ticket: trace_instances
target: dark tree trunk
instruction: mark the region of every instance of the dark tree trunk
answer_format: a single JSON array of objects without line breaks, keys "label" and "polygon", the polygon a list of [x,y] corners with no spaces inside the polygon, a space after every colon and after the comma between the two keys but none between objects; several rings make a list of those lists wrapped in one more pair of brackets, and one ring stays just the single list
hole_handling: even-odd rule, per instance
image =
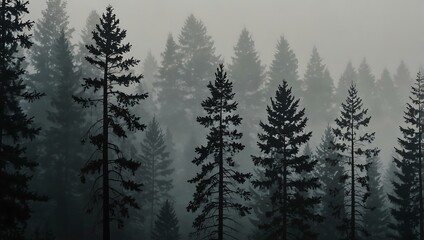
[{"label": "dark tree trunk", "polygon": [[108,57],[106,57],[106,62],[104,71],[103,88],[103,150],[103,193],[103,204],[102,208],[103,212],[103,240],[110,240],[110,228],[109,205],[109,181],[108,172],[109,174],[108,167],[108,82],[107,84],[108,78]]},{"label": "dark tree trunk", "polygon": [[351,153],[351,232],[350,236],[351,234],[350,240],[355,240],[355,233],[356,229],[355,220],[355,174],[354,167],[355,169],[354,158],[354,131],[353,126],[354,128],[353,117],[353,103],[351,103]]},{"label": "dark tree trunk", "polygon": [[[419,132],[419,141],[418,145],[419,153],[419,164],[418,168],[419,172],[419,213],[420,233],[420,240],[424,240],[424,221],[423,196],[422,191],[423,193],[422,180],[422,130],[421,116],[422,118],[421,111],[422,111],[421,104],[421,99],[419,99],[419,113],[418,118]],[[419,83],[419,89],[420,93],[422,88],[421,83]]]},{"label": "dark tree trunk", "polygon": [[224,215],[223,211],[224,205],[224,169],[223,164],[224,166],[223,157],[223,143],[222,122],[222,117],[223,119],[222,112],[222,104],[222,96],[220,104],[221,105],[220,114],[220,125],[219,123],[220,131],[220,139],[219,160],[219,203],[218,209],[219,207],[218,226],[218,240],[223,240],[223,231],[224,233],[223,224],[224,226],[223,221]]}]

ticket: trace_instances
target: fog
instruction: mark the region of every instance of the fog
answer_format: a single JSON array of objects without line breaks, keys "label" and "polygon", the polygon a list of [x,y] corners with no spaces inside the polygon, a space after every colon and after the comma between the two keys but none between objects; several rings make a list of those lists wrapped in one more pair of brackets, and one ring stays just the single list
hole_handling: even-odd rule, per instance
[{"label": "fog", "polygon": [[[96,9],[100,14],[108,4],[112,4],[121,19],[122,26],[128,30],[128,38],[134,47],[134,53],[143,60],[149,50],[158,58],[163,50],[168,32],[177,37],[188,15],[193,14],[204,22],[215,43],[217,53],[222,55],[227,62],[231,61],[234,46],[243,27],[245,27],[251,32],[262,61],[267,65],[271,62],[275,49],[276,40],[283,34],[299,59],[299,75],[302,77],[313,46],[317,47],[336,82],[350,59],[355,66],[365,57],[378,77],[384,67],[394,70],[403,59],[413,73],[424,62],[424,33],[422,29],[424,25],[424,2],[420,0],[401,1],[397,0],[359,0],[355,1],[343,0],[310,0],[290,1],[222,0],[212,1],[182,0],[176,1],[154,0],[117,0],[113,1],[97,0],[68,0],[68,8],[71,25],[76,30],[73,36],[74,41],[79,40],[79,32],[83,27],[89,12]],[[41,16],[41,10],[45,8],[45,0],[30,1],[30,18],[35,20]]]}]

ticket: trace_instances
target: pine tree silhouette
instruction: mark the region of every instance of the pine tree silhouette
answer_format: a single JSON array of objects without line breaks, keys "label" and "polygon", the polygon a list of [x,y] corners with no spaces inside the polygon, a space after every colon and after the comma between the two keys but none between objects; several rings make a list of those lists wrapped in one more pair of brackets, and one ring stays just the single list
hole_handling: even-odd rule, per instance
[{"label": "pine tree silhouette", "polygon": [[265,230],[266,239],[274,240],[279,239],[283,240],[292,239],[316,239],[317,235],[311,229],[310,222],[318,222],[323,219],[316,212],[316,208],[320,201],[319,197],[313,196],[307,196],[309,192],[315,190],[319,187],[318,178],[305,175],[299,178],[302,172],[309,173],[315,169],[317,161],[308,159],[308,156],[299,153],[301,147],[308,142],[312,134],[311,132],[305,132],[307,120],[304,109],[298,110],[299,104],[299,100],[292,96],[292,91],[285,80],[276,92],[275,99],[271,99],[271,105],[267,106],[268,119],[268,123],[260,122],[260,126],[264,132],[258,134],[259,140],[258,144],[263,156],[253,156],[253,163],[265,170],[263,178],[255,179],[252,183],[255,188],[271,190],[270,197],[272,208],[267,211],[266,215],[271,221],[262,225]]},{"label": "pine tree silhouette", "polygon": [[351,209],[347,212],[349,219],[344,226],[338,227],[342,231],[348,231],[349,239],[354,240],[360,238],[359,231],[366,237],[370,235],[364,225],[363,216],[365,212],[373,209],[367,209],[366,202],[370,194],[369,177],[368,173],[369,169],[374,162],[373,161],[380,151],[376,148],[366,148],[374,141],[375,133],[370,133],[366,132],[366,128],[369,124],[371,117],[367,116],[367,109],[363,109],[362,99],[358,95],[356,85],[352,83],[348,91],[348,95],[345,102],[343,103],[340,115],[335,121],[337,126],[332,130],[336,140],[333,147],[338,153],[339,157],[333,160],[333,164],[338,164],[339,160],[345,168],[344,173],[340,176],[339,181],[346,187],[338,191],[345,191],[346,197],[350,198],[348,203],[344,204]]},{"label": "pine tree silhouette", "polygon": [[393,205],[390,210],[395,222],[389,225],[392,231],[392,239],[424,239],[424,230],[423,187],[423,175],[422,171],[423,167],[423,155],[422,151],[423,145],[423,131],[424,123],[422,119],[423,115],[424,93],[424,79],[419,72],[414,85],[411,90],[410,99],[404,114],[405,126],[399,128],[402,134],[402,138],[398,138],[399,147],[394,149],[397,155],[393,160],[398,170],[394,174],[396,179],[392,179],[393,187],[393,193],[388,195],[389,200]]},{"label": "pine tree silhouette", "polygon": [[153,231],[152,234],[152,240],[179,240],[180,238],[178,222],[178,219],[175,213],[175,211],[173,207],[167,199],[162,206],[155,222],[155,226]]},{"label": "pine tree silhouette", "polygon": [[195,212],[202,207],[202,211],[196,218],[193,225],[198,236],[203,235],[202,239],[214,239],[223,240],[225,236],[233,238],[238,238],[231,232],[235,229],[230,225],[237,221],[230,211],[234,211],[240,216],[244,216],[249,213],[250,208],[237,201],[237,197],[243,200],[249,200],[251,194],[242,188],[242,184],[251,177],[251,173],[242,173],[236,170],[236,162],[232,159],[234,155],[243,150],[244,146],[239,142],[243,134],[236,129],[241,123],[241,117],[233,112],[237,110],[237,102],[233,101],[235,93],[232,92],[232,83],[227,79],[227,75],[224,71],[224,67],[221,63],[215,74],[215,81],[208,84],[211,96],[202,102],[202,106],[208,115],[197,117],[197,121],[202,125],[210,130],[207,136],[208,143],[196,148],[197,157],[191,162],[201,167],[201,172],[188,182],[196,184],[196,191],[193,196],[193,200],[188,203],[187,211]]},{"label": "pine tree silhouette", "polygon": [[92,154],[90,158],[81,170],[83,183],[87,174],[97,174],[93,184],[91,204],[87,212],[91,212],[96,204],[101,203],[102,207],[103,240],[110,240],[110,221],[116,220],[119,227],[123,227],[123,218],[130,216],[128,207],[139,208],[134,197],[129,193],[141,191],[142,184],[136,182],[126,177],[130,174],[134,175],[140,165],[138,161],[126,158],[118,145],[114,140],[127,138],[127,131],[144,130],[145,126],[139,122],[140,118],[131,113],[130,109],[146,98],[148,94],[128,94],[122,91],[117,87],[128,87],[141,81],[143,75],[134,75],[128,72],[140,62],[133,58],[124,58],[124,54],[130,52],[131,44],[122,42],[126,36],[126,31],[119,27],[120,21],[113,12],[113,8],[108,6],[93,34],[95,45],[88,45],[87,48],[91,55],[85,58],[89,63],[102,69],[104,78],[92,77],[84,78],[85,82],[83,86],[85,90],[91,90],[95,92],[101,90],[102,94],[100,99],[94,99],[90,97],[82,97],[74,96],[74,100],[86,108],[91,105],[103,107],[102,116],[95,124],[91,126],[87,137],[90,143],[96,147],[96,152]]},{"label": "pine tree silhouette", "polygon": [[46,200],[47,199],[36,194],[29,189],[29,182],[32,178],[30,174],[38,164],[27,156],[26,149],[23,144],[35,138],[41,129],[33,127],[33,118],[27,116],[21,106],[21,101],[27,101],[32,102],[42,96],[39,92],[28,92],[26,83],[22,80],[22,76],[25,72],[21,65],[24,60],[24,57],[18,57],[18,46],[26,49],[31,46],[30,37],[27,33],[31,30],[33,22],[23,20],[24,16],[29,13],[27,8],[29,3],[26,1],[16,0],[12,1],[1,1],[0,8],[0,117],[0,212],[0,239],[19,240],[24,238],[24,231],[27,221],[31,216],[30,201]]}]

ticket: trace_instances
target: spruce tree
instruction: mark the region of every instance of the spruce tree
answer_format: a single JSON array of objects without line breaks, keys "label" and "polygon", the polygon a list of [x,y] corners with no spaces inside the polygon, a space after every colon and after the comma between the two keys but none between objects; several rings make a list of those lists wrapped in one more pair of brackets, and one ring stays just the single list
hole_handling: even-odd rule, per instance
[{"label": "spruce tree", "polygon": [[215,74],[215,81],[208,84],[211,95],[205,100],[201,104],[208,115],[197,117],[197,121],[202,125],[210,130],[207,136],[208,143],[196,148],[197,155],[192,162],[198,166],[201,166],[201,172],[194,177],[189,182],[196,185],[196,191],[193,195],[193,199],[189,203],[187,210],[192,212],[196,212],[202,207],[201,213],[198,215],[193,223],[197,236],[202,236],[206,239],[214,239],[223,240],[224,236],[237,239],[237,236],[233,234],[234,228],[230,225],[237,223],[237,219],[232,214],[233,210],[238,216],[244,216],[249,213],[250,209],[238,200],[246,201],[250,199],[250,193],[241,186],[251,177],[251,173],[242,173],[237,170],[233,156],[244,149],[244,145],[239,142],[243,134],[236,129],[241,123],[241,118],[238,114],[234,113],[237,109],[237,103],[234,99],[233,87],[224,70],[222,63]]},{"label": "spruce tree", "polygon": [[182,81],[182,75],[181,54],[179,50],[179,47],[173,38],[171,34],[169,34],[167,40],[165,50],[161,55],[162,59],[158,72],[158,80],[154,85],[158,92],[158,102],[160,106],[159,117],[164,124],[173,131],[177,131],[182,130],[181,123],[185,121],[183,98],[184,93],[181,87]]},{"label": "spruce tree", "polygon": [[119,28],[119,20],[113,12],[113,8],[109,5],[92,35],[96,44],[87,46],[90,55],[85,58],[89,63],[103,70],[103,78],[94,77],[86,77],[83,86],[85,90],[102,91],[101,98],[82,97],[74,96],[74,100],[86,108],[91,105],[103,107],[102,117],[91,127],[87,137],[90,143],[96,147],[96,152],[92,154],[90,158],[81,170],[82,179],[85,183],[86,175],[93,174],[97,175],[93,184],[92,199],[88,212],[92,211],[94,206],[100,203],[102,207],[103,239],[110,240],[110,220],[117,220],[118,227],[123,227],[123,218],[129,217],[129,207],[139,208],[134,197],[129,193],[141,191],[142,184],[135,182],[127,177],[131,174],[134,175],[141,163],[125,157],[120,149],[116,139],[126,139],[128,131],[144,130],[145,126],[139,122],[140,118],[131,113],[129,109],[147,97],[147,94],[127,94],[117,87],[128,87],[141,81],[143,75],[134,75],[128,72],[140,62],[132,57],[124,59],[123,55],[129,53],[131,49],[131,44],[122,42],[126,36],[126,30]]},{"label": "spruce tree", "polygon": [[162,206],[155,222],[155,227],[152,233],[152,240],[179,240],[180,238],[178,222],[178,219],[175,213],[175,211],[173,207],[167,199]]},{"label": "spruce tree", "polygon": [[165,143],[165,137],[158,123],[154,117],[151,122],[148,124],[143,142],[141,144],[141,155],[139,158],[141,163],[140,174],[140,181],[143,182],[143,190],[140,196],[144,206],[142,212],[144,217],[149,217],[150,221],[149,228],[149,232],[152,233],[154,226],[154,218],[156,215],[161,203],[170,197],[169,193],[173,186],[171,176],[174,171],[167,147]]},{"label": "spruce tree", "polygon": [[202,21],[197,19],[192,13],[186,20],[179,36],[179,51],[181,55],[181,62],[182,66],[181,71],[181,77],[182,81],[181,86],[184,91],[184,107],[191,112],[195,116],[202,111],[201,110],[196,103],[202,101],[207,95],[207,90],[203,87],[207,84],[210,72],[214,71],[214,67],[220,61],[219,57],[215,55],[215,50],[214,43],[211,37],[207,34],[207,30]]},{"label": "spruce tree", "polygon": [[317,161],[308,159],[308,156],[299,153],[301,147],[308,142],[312,134],[311,132],[305,132],[307,120],[304,109],[298,110],[299,104],[299,100],[292,96],[292,91],[285,80],[278,88],[275,99],[271,99],[271,105],[267,107],[268,119],[268,123],[259,122],[263,132],[258,134],[259,141],[258,145],[262,153],[262,156],[253,156],[253,161],[255,165],[264,169],[264,174],[263,178],[259,178],[252,181],[254,187],[260,189],[270,191],[271,209],[267,209],[266,216],[270,219],[269,223],[265,223],[260,227],[264,228],[265,239],[280,239],[284,240],[291,239],[317,239],[317,234],[312,231],[310,223],[320,221],[321,217],[316,212],[316,208],[320,201],[318,197],[314,196],[308,197],[309,193],[315,190],[319,187],[318,178],[314,177],[299,177],[302,172],[311,173],[315,169]]},{"label": "spruce tree", "polygon": [[388,213],[386,207],[386,197],[381,180],[381,175],[377,170],[382,167],[378,159],[371,159],[372,163],[369,168],[368,172],[369,182],[369,189],[371,194],[366,202],[366,208],[370,210],[366,211],[363,217],[364,225],[370,235],[369,239],[383,239],[387,237],[387,224],[389,220],[388,217]]},{"label": "spruce tree", "polygon": [[337,87],[335,96],[336,102],[339,105],[344,101],[346,92],[347,92],[351,84],[353,83],[357,84],[357,74],[355,69],[350,61],[349,61],[342,75],[339,80]]},{"label": "spruce tree", "polygon": [[269,75],[269,81],[267,89],[267,96],[268,98],[273,96],[276,90],[281,83],[284,78],[292,88],[294,96],[301,96],[301,81],[298,75],[298,60],[295,54],[291,48],[287,40],[282,36],[281,36],[277,43],[273,61],[272,61],[268,75]]},{"label": "spruce tree", "polygon": [[[316,47],[314,47],[312,53],[310,60],[308,64],[304,78],[304,87],[303,102],[306,109],[307,117],[312,120],[310,123],[314,130],[323,123],[329,123],[333,118],[334,84],[327,70],[325,65],[324,65]],[[317,129],[321,133],[321,129]]]},{"label": "spruce tree", "polygon": [[49,105],[52,96],[57,84],[57,80],[53,78],[54,74],[52,67],[54,64],[53,49],[56,41],[60,36],[62,31],[64,31],[67,38],[70,39],[73,29],[69,28],[69,17],[66,11],[67,4],[66,0],[46,0],[47,7],[42,12],[42,16],[36,24],[35,26],[33,39],[34,43],[29,52],[31,64],[35,71],[34,73],[30,75],[30,86],[46,94],[46,97],[32,105],[30,107],[29,113],[37,116],[36,123],[42,126],[46,124],[46,112],[44,111],[45,107]]},{"label": "spruce tree", "polygon": [[378,107],[376,97],[377,90],[376,89],[376,82],[375,77],[372,72],[371,68],[368,64],[365,58],[364,58],[360,64],[358,68],[357,83],[357,88],[361,98],[364,99],[364,103],[368,106],[370,110],[370,114],[374,115],[378,111]]},{"label": "spruce tree", "polygon": [[424,230],[423,187],[423,175],[422,171],[423,167],[423,156],[422,152],[423,144],[423,130],[424,124],[422,119],[423,115],[424,78],[418,73],[415,83],[411,90],[410,99],[404,114],[405,126],[400,126],[400,130],[403,136],[398,139],[399,147],[394,149],[397,155],[393,160],[398,170],[395,174],[396,178],[392,180],[393,186],[393,194],[388,195],[389,200],[393,206],[390,210],[395,222],[389,225],[393,232],[393,239],[424,239]]},{"label": "spruce tree", "polygon": [[378,108],[378,112],[375,112],[376,115],[381,117],[384,121],[389,121],[388,124],[392,125],[392,122],[398,122],[397,120],[401,118],[402,105],[398,93],[398,89],[396,88],[392,78],[387,68],[384,68],[381,77],[376,84],[376,95]]},{"label": "spruce tree", "polygon": [[393,78],[395,85],[398,90],[398,96],[399,96],[402,103],[402,106],[406,104],[407,103],[409,99],[408,98],[410,89],[413,84],[413,80],[407,67],[403,60],[401,61]]},{"label": "spruce tree", "polygon": [[322,224],[319,225],[319,239],[325,240],[328,239],[345,239],[347,236],[345,232],[338,232],[340,227],[344,225],[346,221],[344,190],[343,192],[344,186],[339,180],[344,173],[344,169],[340,161],[334,161],[338,159],[338,155],[332,146],[335,142],[335,138],[332,133],[332,129],[328,126],[326,129],[316,152],[316,156],[318,163],[318,172],[321,185],[320,191],[321,205],[320,213],[324,219]]},{"label": "spruce tree", "polygon": [[358,95],[356,85],[352,83],[348,91],[348,95],[345,102],[342,105],[340,116],[335,120],[336,126],[333,130],[336,141],[334,144],[334,148],[337,152],[339,156],[332,164],[337,164],[340,160],[345,169],[344,173],[340,176],[339,181],[343,184],[345,189],[341,189],[338,191],[345,191],[345,197],[349,198],[347,205],[351,211],[347,211],[350,224],[345,227],[349,235],[349,240],[354,240],[369,235],[364,222],[364,216],[365,212],[373,209],[368,209],[366,205],[367,200],[372,193],[370,193],[369,176],[369,168],[375,163],[371,160],[378,156],[379,150],[376,148],[367,148],[368,145],[372,144],[375,138],[375,133],[370,133],[365,130],[369,125],[371,117],[367,116],[367,109],[363,109],[362,99]]},{"label": "spruce tree", "polygon": [[158,94],[156,89],[154,86],[157,80],[158,70],[158,64],[155,58],[150,51],[149,51],[145,59],[142,64],[143,79],[143,83],[138,84],[136,89],[136,93],[140,93],[141,94],[145,92],[149,92],[150,98],[146,99],[144,107],[138,106],[137,111],[139,115],[146,116],[146,118],[152,118],[157,111],[157,106],[156,106],[158,98]]},{"label": "spruce tree", "polygon": [[27,86],[22,77],[25,72],[21,65],[25,58],[18,56],[19,47],[27,49],[31,46],[30,37],[27,33],[32,29],[33,22],[23,19],[28,12],[28,1],[14,0],[12,1],[1,1],[0,6],[0,115],[0,227],[0,239],[19,240],[24,238],[23,234],[27,221],[31,215],[30,202],[34,201],[45,200],[45,198],[41,197],[29,189],[29,183],[32,177],[31,173],[38,164],[27,156],[26,149],[23,144],[34,139],[41,129],[33,127],[33,118],[29,117],[23,110],[21,104],[22,101],[32,102],[43,95],[34,91],[29,92]]},{"label": "spruce tree", "polygon": [[47,215],[54,216],[52,220],[54,233],[59,239],[71,239],[78,238],[77,234],[81,233],[81,229],[70,227],[72,220],[76,221],[77,216],[70,210],[77,207],[80,200],[75,196],[79,195],[79,186],[74,183],[79,174],[79,169],[83,162],[83,155],[86,150],[82,148],[80,139],[82,134],[84,134],[85,113],[72,99],[72,95],[77,95],[82,91],[81,86],[80,77],[75,68],[71,45],[63,31],[52,50],[52,57],[55,59],[53,69],[53,76],[57,84],[51,97],[51,108],[47,112],[47,118],[50,127],[46,132],[46,138],[44,142],[46,149],[43,155],[44,181],[43,188],[49,188],[51,202],[56,207],[49,207],[49,209],[44,209]]}]

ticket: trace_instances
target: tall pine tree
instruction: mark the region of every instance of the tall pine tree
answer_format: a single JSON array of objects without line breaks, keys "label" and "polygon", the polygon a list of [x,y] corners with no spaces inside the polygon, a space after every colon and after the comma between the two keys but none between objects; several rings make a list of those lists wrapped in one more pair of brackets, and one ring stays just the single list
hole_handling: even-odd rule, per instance
[{"label": "tall pine tree", "polygon": [[22,76],[25,72],[21,65],[24,58],[18,57],[18,47],[26,49],[31,46],[30,37],[26,32],[31,30],[33,22],[23,20],[24,16],[28,13],[28,1],[15,0],[11,1],[1,1],[0,6],[0,111],[0,223],[0,239],[18,240],[25,239],[23,235],[27,220],[30,218],[31,212],[29,204],[32,201],[42,200],[42,198],[29,189],[29,183],[31,179],[31,173],[38,164],[27,156],[26,149],[22,144],[32,139],[38,134],[40,129],[33,127],[33,119],[25,114],[21,105],[22,100],[31,102],[41,97],[42,94],[35,92],[28,92],[26,82],[22,81]]},{"label": "tall pine tree", "polygon": [[340,116],[335,120],[336,126],[333,130],[336,141],[333,147],[337,152],[339,156],[337,159],[333,160],[333,164],[337,164],[340,160],[345,169],[344,173],[340,176],[339,181],[344,185],[344,189],[339,189],[339,191],[345,191],[345,196],[350,200],[345,204],[350,208],[347,212],[349,219],[348,225],[340,229],[348,232],[350,240],[354,240],[369,235],[364,222],[364,213],[369,210],[365,204],[370,195],[369,174],[369,169],[374,163],[372,160],[378,155],[379,151],[377,148],[368,148],[367,146],[373,143],[375,137],[375,133],[368,133],[366,130],[370,122],[371,117],[367,116],[367,109],[363,109],[362,99],[358,95],[356,85],[352,83],[348,91],[348,95],[345,102],[342,105]]},{"label": "tall pine tree", "polygon": [[144,217],[149,217],[150,222],[148,232],[152,233],[154,226],[154,219],[161,204],[170,197],[169,194],[173,186],[172,183],[171,175],[174,171],[167,147],[165,143],[165,137],[158,123],[154,117],[151,122],[148,124],[144,139],[141,145],[141,153],[140,160],[141,164],[140,175],[140,181],[143,182],[144,188],[140,196],[141,200],[143,203],[143,208],[142,213]]},{"label": "tall pine tree", "polygon": [[423,185],[423,155],[422,151],[423,147],[423,130],[424,124],[423,120],[424,79],[420,73],[418,73],[415,83],[412,87],[410,97],[410,101],[404,114],[405,126],[399,128],[403,136],[398,139],[399,147],[394,149],[397,155],[393,160],[398,170],[394,173],[396,178],[392,180],[393,186],[393,193],[388,195],[389,199],[393,206],[390,210],[395,222],[389,225],[393,232],[393,239],[424,239],[424,232]]},{"label": "tall pine tree", "polygon": [[335,97],[336,103],[340,105],[345,99],[346,92],[347,92],[352,83],[358,84],[357,83],[357,74],[355,69],[350,61],[349,61],[342,75],[339,80],[336,91]]},{"label": "tall pine tree", "polygon": [[123,218],[130,216],[128,207],[139,208],[134,197],[129,193],[141,191],[142,184],[135,182],[127,177],[139,168],[140,162],[125,157],[120,149],[116,139],[127,139],[127,131],[143,130],[146,126],[139,122],[140,118],[131,113],[129,109],[147,97],[147,94],[128,94],[122,91],[117,87],[128,87],[141,81],[143,75],[134,75],[128,72],[140,62],[132,57],[124,59],[123,55],[130,52],[131,44],[123,42],[127,32],[119,27],[119,20],[113,12],[113,8],[109,5],[92,35],[96,44],[87,46],[90,56],[85,57],[89,63],[103,70],[103,79],[95,76],[85,78],[83,86],[85,90],[102,91],[101,98],[82,97],[74,96],[75,100],[85,108],[93,105],[102,107],[102,117],[91,127],[88,136],[89,142],[95,146],[96,150],[81,170],[83,183],[87,174],[98,174],[93,183],[92,204],[88,209],[90,213],[95,205],[101,202],[102,208],[103,240],[110,240],[110,220],[117,220],[119,228],[123,226]]},{"label": "tall pine tree", "polygon": [[236,212],[238,216],[244,216],[249,213],[250,208],[239,202],[240,199],[245,201],[250,199],[250,193],[242,188],[242,185],[251,177],[251,173],[242,173],[238,171],[235,166],[236,162],[233,160],[233,156],[244,149],[244,145],[239,142],[243,134],[236,129],[241,123],[241,117],[233,112],[237,110],[237,103],[234,99],[234,94],[232,90],[232,83],[227,79],[227,75],[224,71],[224,67],[221,63],[215,74],[215,81],[208,84],[211,96],[204,100],[201,105],[208,115],[196,117],[198,122],[209,130],[207,137],[208,143],[196,148],[197,157],[191,162],[201,167],[201,172],[194,177],[189,182],[196,185],[196,191],[187,208],[188,211],[195,212],[202,208],[201,212],[196,218],[193,225],[198,236],[204,236],[205,239],[212,239],[223,240],[224,236],[232,238],[238,238],[233,234],[234,228],[232,224],[238,220],[232,215],[232,211]]},{"label": "tall pine tree", "polygon": [[263,178],[255,179],[252,183],[257,188],[272,191],[269,196],[271,201],[272,208],[267,210],[266,216],[270,219],[269,223],[264,223],[261,227],[265,229],[265,239],[279,239],[283,240],[292,239],[316,239],[317,234],[312,231],[311,222],[320,221],[321,217],[317,213],[316,208],[320,201],[318,197],[314,196],[310,197],[308,193],[315,190],[319,187],[318,179],[301,173],[310,173],[315,169],[317,160],[309,160],[308,156],[299,153],[301,147],[308,142],[312,134],[311,132],[305,132],[307,120],[304,109],[298,110],[299,104],[299,100],[295,100],[286,81],[278,87],[275,99],[271,99],[271,105],[267,107],[268,119],[268,123],[259,122],[263,132],[258,134],[259,140],[258,144],[263,156],[253,156],[253,163],[265,170]]}]

